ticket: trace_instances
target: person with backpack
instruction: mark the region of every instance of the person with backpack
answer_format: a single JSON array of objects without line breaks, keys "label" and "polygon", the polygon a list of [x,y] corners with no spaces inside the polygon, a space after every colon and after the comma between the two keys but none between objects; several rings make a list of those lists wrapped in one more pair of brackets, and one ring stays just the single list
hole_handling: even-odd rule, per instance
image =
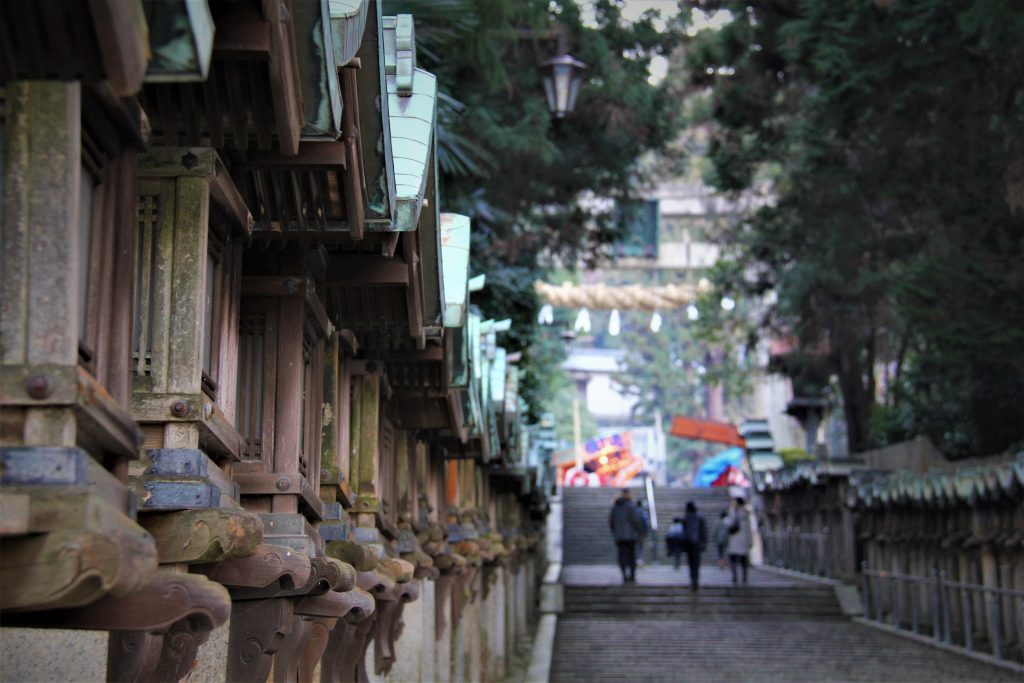
[{"label": "person with backpack", "polygon": [[666,547],[667,553],[673,560],[673,565],[675,570],[679,570],[681,562],[681,557],[685,549],[685,526],[683,517],[674,517],[666,533]]},{"label": "person with backpack", "polygon": [[691,592],[697,592],[699,587],[700,558],[707,546],[707,527],[704,517],[698,513],[695,503],[689,500],[686,504],[686,513],[683,519],[684,535],[683,548],[686,552],[689,568],[691,588]]},{"label": "person with backpack", "polygon": [[742,583],[746,586],[748,578],[749,558],[750,550],[753,544],[753,534],[750,522],[750,513],[743,497],[737,497],[731,505],[729,514],[726,519],[726,523],[729,533],[728,551],[731,569],[733,586],[737,584],[737,568],[742,566]]}]

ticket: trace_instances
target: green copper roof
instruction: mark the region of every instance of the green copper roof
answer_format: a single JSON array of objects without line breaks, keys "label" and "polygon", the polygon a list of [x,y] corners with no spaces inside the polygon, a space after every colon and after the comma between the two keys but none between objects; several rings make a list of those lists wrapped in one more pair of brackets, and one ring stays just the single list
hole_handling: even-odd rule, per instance
[{"label": "green copper roof", "polygon": [[996,501],[1020,496],[1024,488],[1024,451],[1013,456],[993,457],[978,461],[933,468],[923,474],[906,471],[882,471],[833,466],[817,463],[802,463],[781,469],[776,475],[770,490],[785,490],[792,487],[823,484],[829,477],[849,477],[848,504],[871,508],[899,504],[916,504],[924,501],[938,506],[971,505],[979,500]]},{"label": "green copper roof", "polygon": [[367,23],[357,55],[361,63],[361,68],[357,70],[357,77],[363,164],[367,193],[367,206],[366,229],[370,231],[391,231],[394,220],[394,206],[395,186],[393,169],[393,155],[386,81],[383,18],[381,12],[381,0],[369,0]]},{"label": "green copper roof", "polygon": [[444,287],[444,327],[456,328],[464,326],[469,289],[469,259],[471,223],[469,217],[460,214],[442,213],[440,217],[441,225],[441,264]]},{"label": "green copper roof", "polygon": [[291,17],[295,37],[296,51],[305,118],[301,138],[316,140],[336,140],[340,134],[342,105],[340,86],[333,46],[334,39],[328,2],[293,2]]},{"label": "green copper roof", "polygon": [[395,218],[393,230],[403,231],[416,229],[425,194],[432,149],[432,142],[436,120],[437,82],[434,75],[415,66],[415,41],[410,14],[383,18],[386,91],[390,121],[395,192]]},{"label": "green copper roof", "polygon": [[340,68],[347,64],[356,56],[361,44],[366,25],[369,7],[369,2],[365,0],[328,0],[330,21],[333,38],[334,60],[336,67]]},{"label": "green copper roof", "polygon": [[422,277],[422,287],[424,306],[424,326],[426,335],[437,339],[442,335],[444,307],[446,293],[443,278],[443,258],[438,195],[436,139],[431,141],[431,149],[428,160],[428,172],[426,177],[424,198],[416,232]]},{"label": "green copper roof", "polygon": [[501,347],[496,347],[494,355],[494,359],[491,364],[490,371],[490,389],[491,391],[490,400],[494,408],[498,410],[504,410],[504,404],[506,385],[506,366],[507,350]]},{"label": "green copper roof", "polygon": [[469,312],[466,330],[469,344],[470,376],[468,393],[470,409],[467,414],[472,415],[472,425],[478,435],[483,424],[483,412],[480,399],[481,391],[481,379],[484,356],[481,352],[481,336],[480,331],[481,317],[476,312]]},{"label": "green copper roof", "polygon": [[467,328],[464,323],[458,327],[450,329],[445,333],[446,339],[451,348],[451,360],[449,367],[448,383],[451,388],[468,388],[470,379],[469,364],[469,347],[467,339]]}]

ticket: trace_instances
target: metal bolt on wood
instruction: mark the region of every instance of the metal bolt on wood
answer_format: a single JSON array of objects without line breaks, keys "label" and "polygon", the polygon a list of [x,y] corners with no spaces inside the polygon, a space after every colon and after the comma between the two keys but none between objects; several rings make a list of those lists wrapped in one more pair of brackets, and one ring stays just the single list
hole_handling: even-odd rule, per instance
[{"label": "metal bolt on wood", "polygon": [[50,396],[53,390],[53,383],[48,375],[40,373],[30,376],[26,381],[26,391],[30,398],[38,400],[44,399]]}]

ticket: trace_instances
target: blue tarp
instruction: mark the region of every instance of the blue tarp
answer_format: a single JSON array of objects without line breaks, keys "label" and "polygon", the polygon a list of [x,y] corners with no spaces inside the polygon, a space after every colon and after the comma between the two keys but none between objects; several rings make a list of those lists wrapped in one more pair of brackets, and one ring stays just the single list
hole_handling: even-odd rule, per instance
[{"label": "blue tarp", "polygon": [[732,466],[742,470],[744,452],[742,448],[736,447],[731,447],[714,455],[703,462],[694,476],[692,486],[696,488],[704,488],[711,487],[712,483],[723,473],[728,466]]}]

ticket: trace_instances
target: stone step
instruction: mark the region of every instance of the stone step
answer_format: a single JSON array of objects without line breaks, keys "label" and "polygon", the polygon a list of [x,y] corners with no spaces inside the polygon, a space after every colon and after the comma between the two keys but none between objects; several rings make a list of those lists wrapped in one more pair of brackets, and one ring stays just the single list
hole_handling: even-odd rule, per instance
[{"label": "stone step", "polygon": [[[702,587],[696,594],[689,592],[687,572],[659,564],[640,568],[637,584],[623,584],[615,562],[616,552],[607,530],[607,514],[616,491],[579,489],[563,493],[564,611],[558,620],[550,680],[555,683],[664,682],[784,681],[788,683],[941,683],[947,681],[1006,683],[1019,680],[1018,674],[849,621],[843,617],[831,586],[751,568],[749,586],[731,586],[731,573],[713,567],[715,552],[705,553],[701,577]],[[662,489],[656,493],[660,528],[689,501],[693,499],[713,530],[718,511],[729,504],[726,493]]]},{"label": "stone step", "polygon": [[[563,489],[563,563],[568,564],[614,564],[617,558],[616,549],[608,528],[608,517],[613,501],[619,493],[618,489],[598,488]],[[709,532],[713,530],[719,511],[727,509],[729,502],[728,492],[723,489],[678,489],[658,488],[655,492],[658,531],[656,533],[659,557],[665,557],[663,532],[672,524],[672,517],[683,515],[686,502],[692,500],[708,521]],[[716,558],[713,553],[708,553],[703,556],[704,564],[713,564]],[[644,553],[647,558],[651,559],[650,539]],[[642,492],[636,491],[636,497],[643,496]]]},{"label": "stone step", "polygon": [[557,683],[568,681],[681,681],[784,681],[791,683],[847,682],[852,683],[932,683],[951,681],[1002,683],[1017,680],[1013,673],[838,619],[776,620],[764,619],[623,619],[615,616],[565,615],[559,620],[550,681]]}]

